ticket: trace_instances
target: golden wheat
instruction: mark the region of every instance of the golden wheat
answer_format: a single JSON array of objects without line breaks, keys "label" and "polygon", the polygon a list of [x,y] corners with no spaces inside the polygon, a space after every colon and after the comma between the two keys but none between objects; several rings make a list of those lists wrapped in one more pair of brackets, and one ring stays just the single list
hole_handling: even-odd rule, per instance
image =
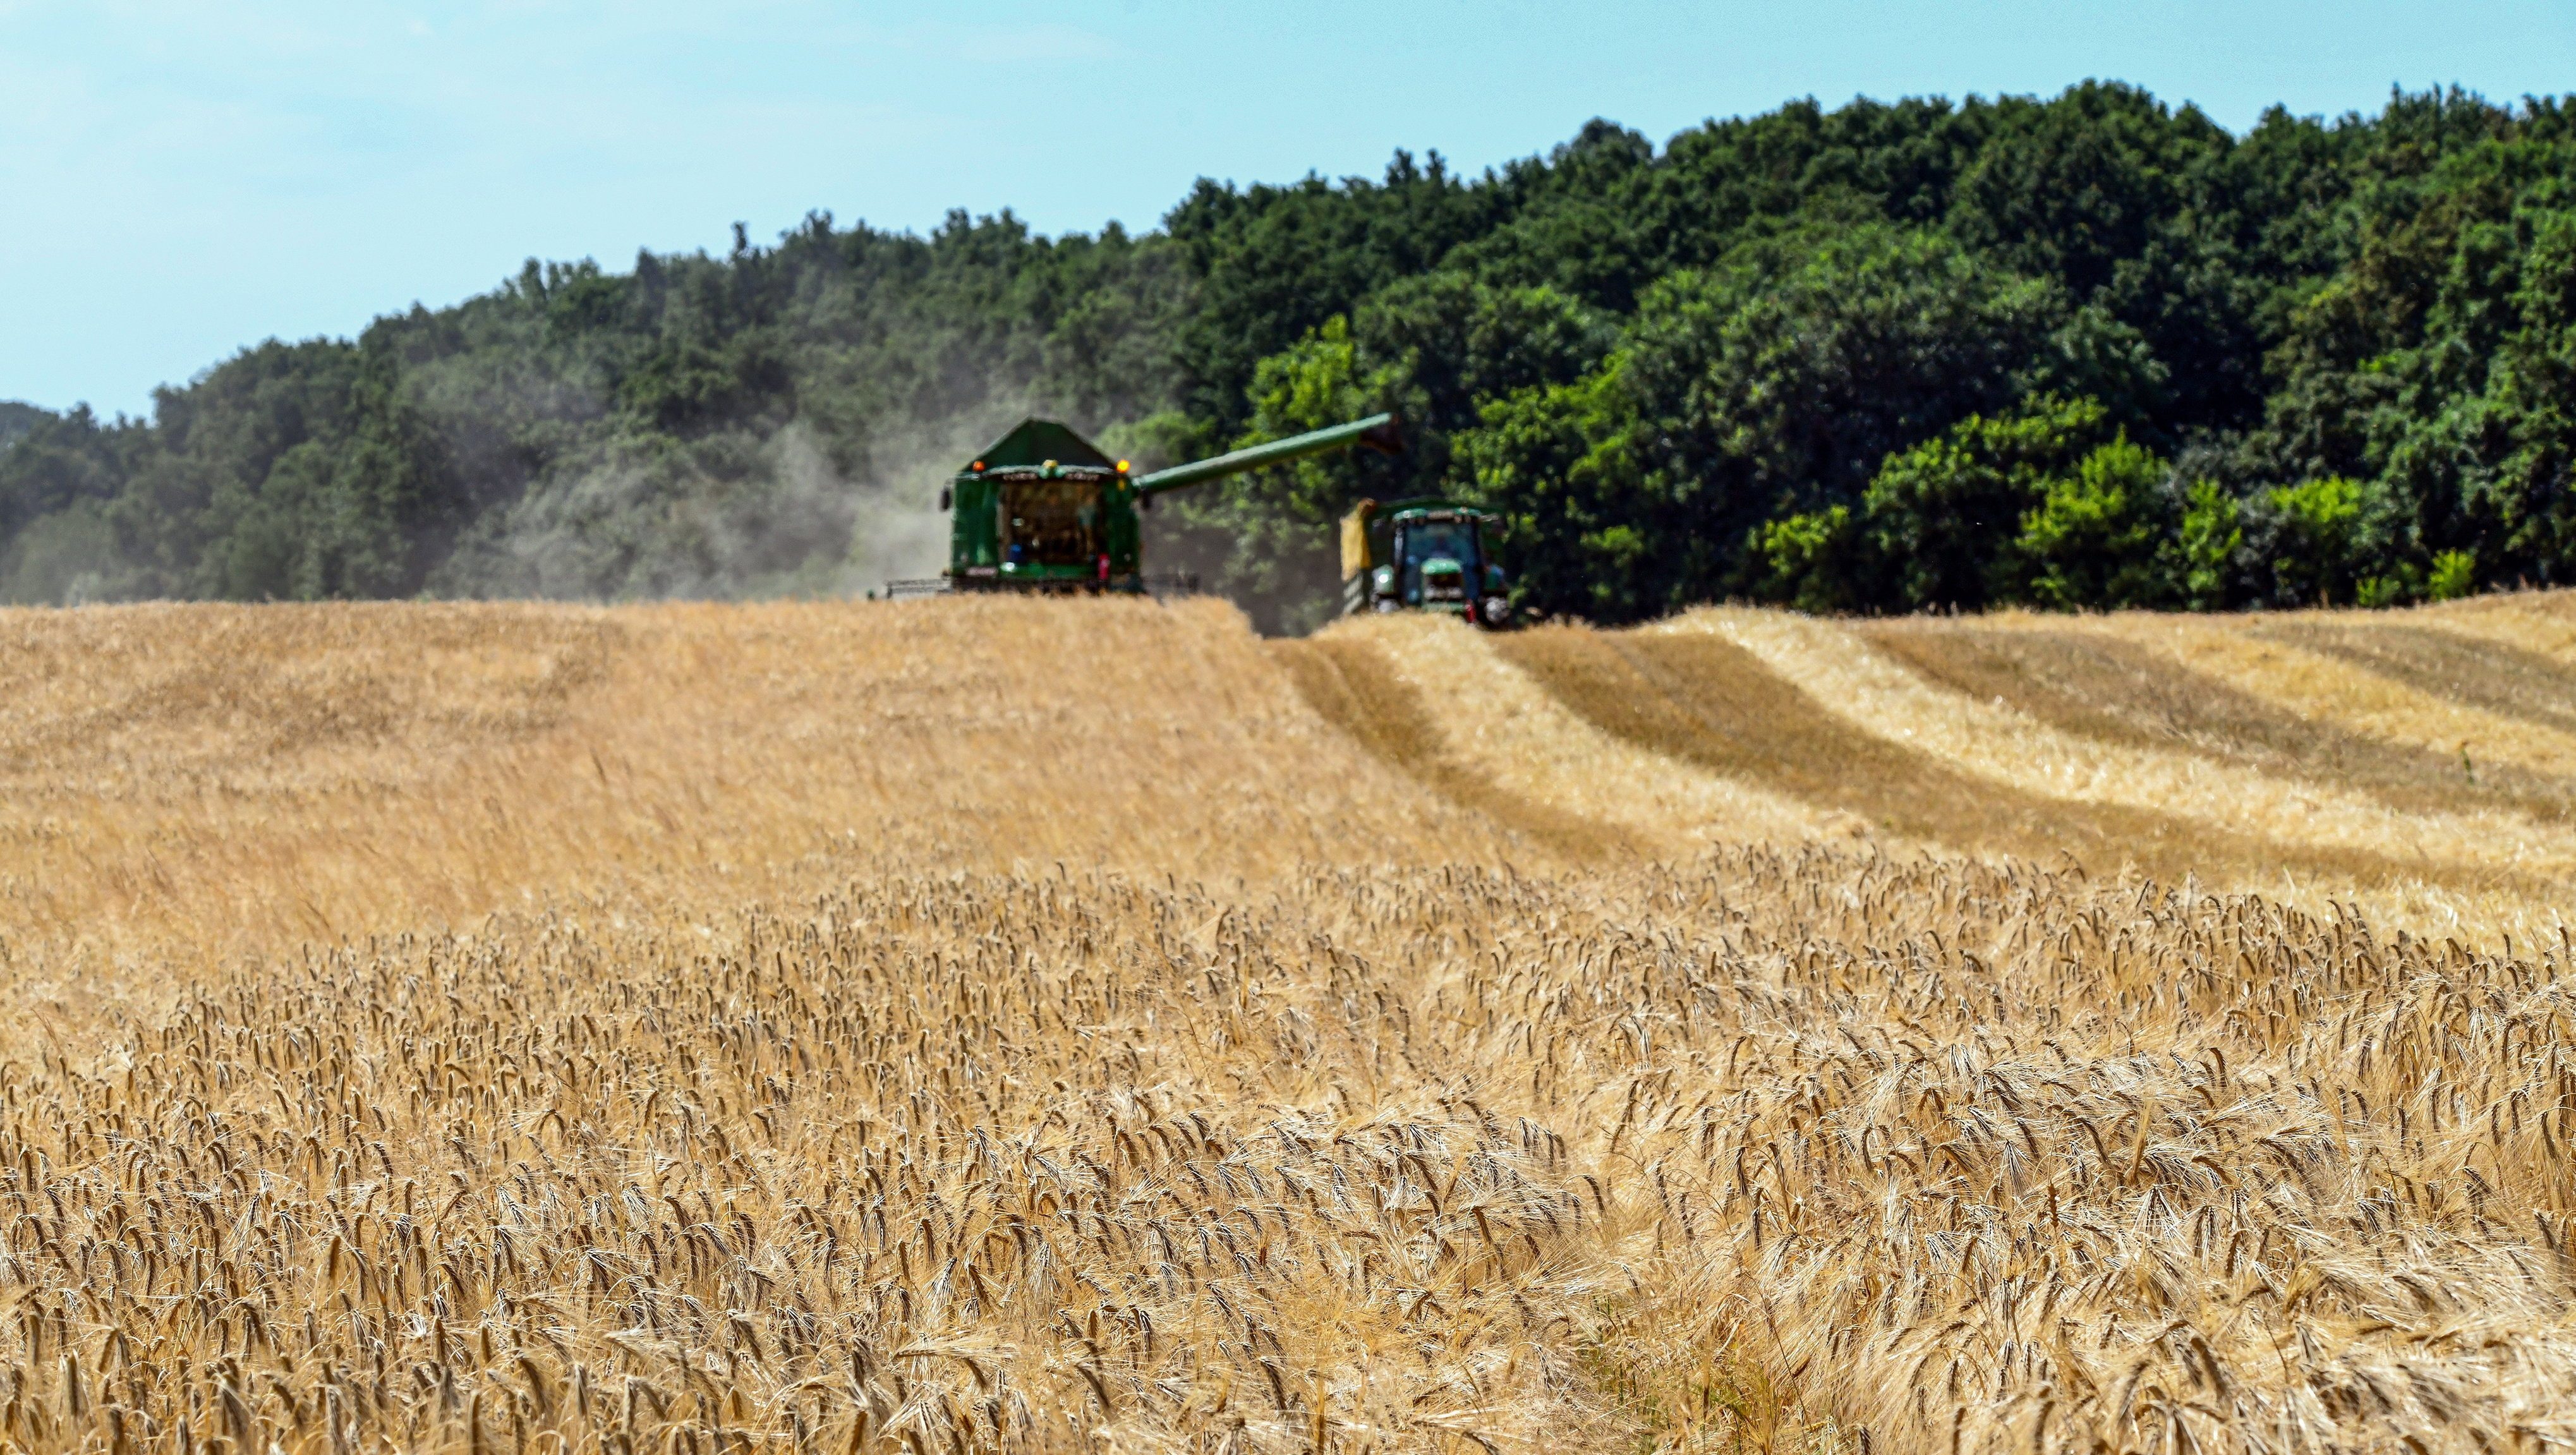
[{"label": "golden wheat", "polygon": [[[1736,614],[1660,632],[1488,639],[1422,622],[1364,623],[1265,649],[1223,607],[957,601],[912,607],[133,609],[0,616],[0,959],[17,1017],[0,1048],[0,1439],[27,1450],[349,1451],[1618,1450],[2504,1451],[2575,1440],[2576,947],[2555,930],[2559,784],[2541,752],[2453,805],[2415,743],[2337,778],[2317,744],[2399,741],[2382,698],[2319,670],[2262,706],[2190,653],[2032,659],[1978,643],[2036,622],[1941,623],[1919,642]],[[2410,614],[2196,624],[2350,663],[2416,660],[2423,632],[2563,660],[2551,597]],[[2551,710],[2539,667],[2515,684],[2416,690],[2526,724]],[[2209,783],[2341,805],[2281,822],[2210,797]],[[2077,685],[1995,663],[2109,660]],[[2047,628],[2145,641],[2127,618]],[[2247,890],[2297,870],[2298,904]]]}]

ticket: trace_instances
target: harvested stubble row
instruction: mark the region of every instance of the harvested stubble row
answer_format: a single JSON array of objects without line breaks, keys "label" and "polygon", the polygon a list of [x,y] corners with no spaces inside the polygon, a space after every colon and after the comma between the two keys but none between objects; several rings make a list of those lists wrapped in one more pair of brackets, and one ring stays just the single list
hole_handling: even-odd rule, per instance
[{"label": "harvested stubble row", "polygon": [[2562,945],[2537,959],[2490,956],[2245,900],[2200,900],[2031,871],[1815,851],[1743,852],[1596,881],[1441,871],[1313,876],[1244,906],[1116,877],[877,878],[791,915],[749,917],[714,938],[530,919],[476,937],[331,951],[183,1007],[90,1067],[13,1068],[1,1184],[17,1353],[0,1432],[28,1448],[606,1450],[1117,1448],[1236,1450],[1681,1447],[2325,1449],[2526,1446],[2576,1437],[2568,1409],[2571,1078]]}]

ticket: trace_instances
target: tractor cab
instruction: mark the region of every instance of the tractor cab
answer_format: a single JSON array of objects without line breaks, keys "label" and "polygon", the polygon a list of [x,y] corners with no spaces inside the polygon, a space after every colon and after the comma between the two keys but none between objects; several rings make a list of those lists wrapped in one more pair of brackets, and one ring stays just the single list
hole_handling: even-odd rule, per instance
[{"label": "tractor cab", "polygon": [[1442,499],[1414,499],[1383,507],[1365,500],[1343,521],[1344,612],[1422,610],[1460,615],[1472,623],[1497,628],[1509,623],[1508,579],[1488,547],[1488,533],[1497,522],[1490,513]]}]

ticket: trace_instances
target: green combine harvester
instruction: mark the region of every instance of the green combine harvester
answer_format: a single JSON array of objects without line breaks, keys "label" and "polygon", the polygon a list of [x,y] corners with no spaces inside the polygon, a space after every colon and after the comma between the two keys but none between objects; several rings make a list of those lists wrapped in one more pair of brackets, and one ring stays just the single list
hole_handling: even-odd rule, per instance
[{"label": "green combine harvester", "polygon": [[1141,570],[1139,514],[1156,495],[1241,472],[1358,444],[1390,455],[1402,449],[1397,423],[1391,414],[1379,415],[1139,476],[1060,423],[1033,418],[1022,422],[955,476],[941,494],[940,508],[952,511],[950,564],[942,577],[889,583],[889,596],[953,591],[1101,592],[1146,590],[1159,584]]},{"label": "green combine harvester", "polygon": [[1415,610],[1455,614],[1483,628],[1499,630],[1510,625],[1512,612],[1507,577],[1491,552],[1487,535],[1499,519],[1491,513],[1442,498],[1420,496],[1383,505],[1365,499],[1341,522],[1342,614]]}]

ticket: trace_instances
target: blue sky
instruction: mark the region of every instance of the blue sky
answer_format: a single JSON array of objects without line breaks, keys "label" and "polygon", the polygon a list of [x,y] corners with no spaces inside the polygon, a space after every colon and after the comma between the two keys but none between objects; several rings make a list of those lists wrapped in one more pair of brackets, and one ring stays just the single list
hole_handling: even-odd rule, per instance
[{"label": "blue sky", "polygon": [[2303,114],[2377,109],[2390,87],[2458,83],[2497,98],[2576,90],[2576,0],[1935,4],[1904,0],[1673,4],[1647,0],[1181,3],[875,5],[804,0],[481,0],[388,4],[373,0],[0,0],[0,398],[142,412],[155,384],[184,379],[258,338],[353,334],[375,315],[488,290],[530,255],[629,266],[637,248],[722,250],[736,218],[767,239],[815,207],[882,226],[928,228],[948,209],[1014,210],[1045,231],[1152,225],[1199,175],[1246,181],[1378,172],[1393,149],[1438,150],[1470,170],[1546,149],[1597,114],[1664,138],[1707,117],[1759,113],[1791,98],[2055,91],[2087,76],[2132,80],[2240,130],[2276,100]]}]

